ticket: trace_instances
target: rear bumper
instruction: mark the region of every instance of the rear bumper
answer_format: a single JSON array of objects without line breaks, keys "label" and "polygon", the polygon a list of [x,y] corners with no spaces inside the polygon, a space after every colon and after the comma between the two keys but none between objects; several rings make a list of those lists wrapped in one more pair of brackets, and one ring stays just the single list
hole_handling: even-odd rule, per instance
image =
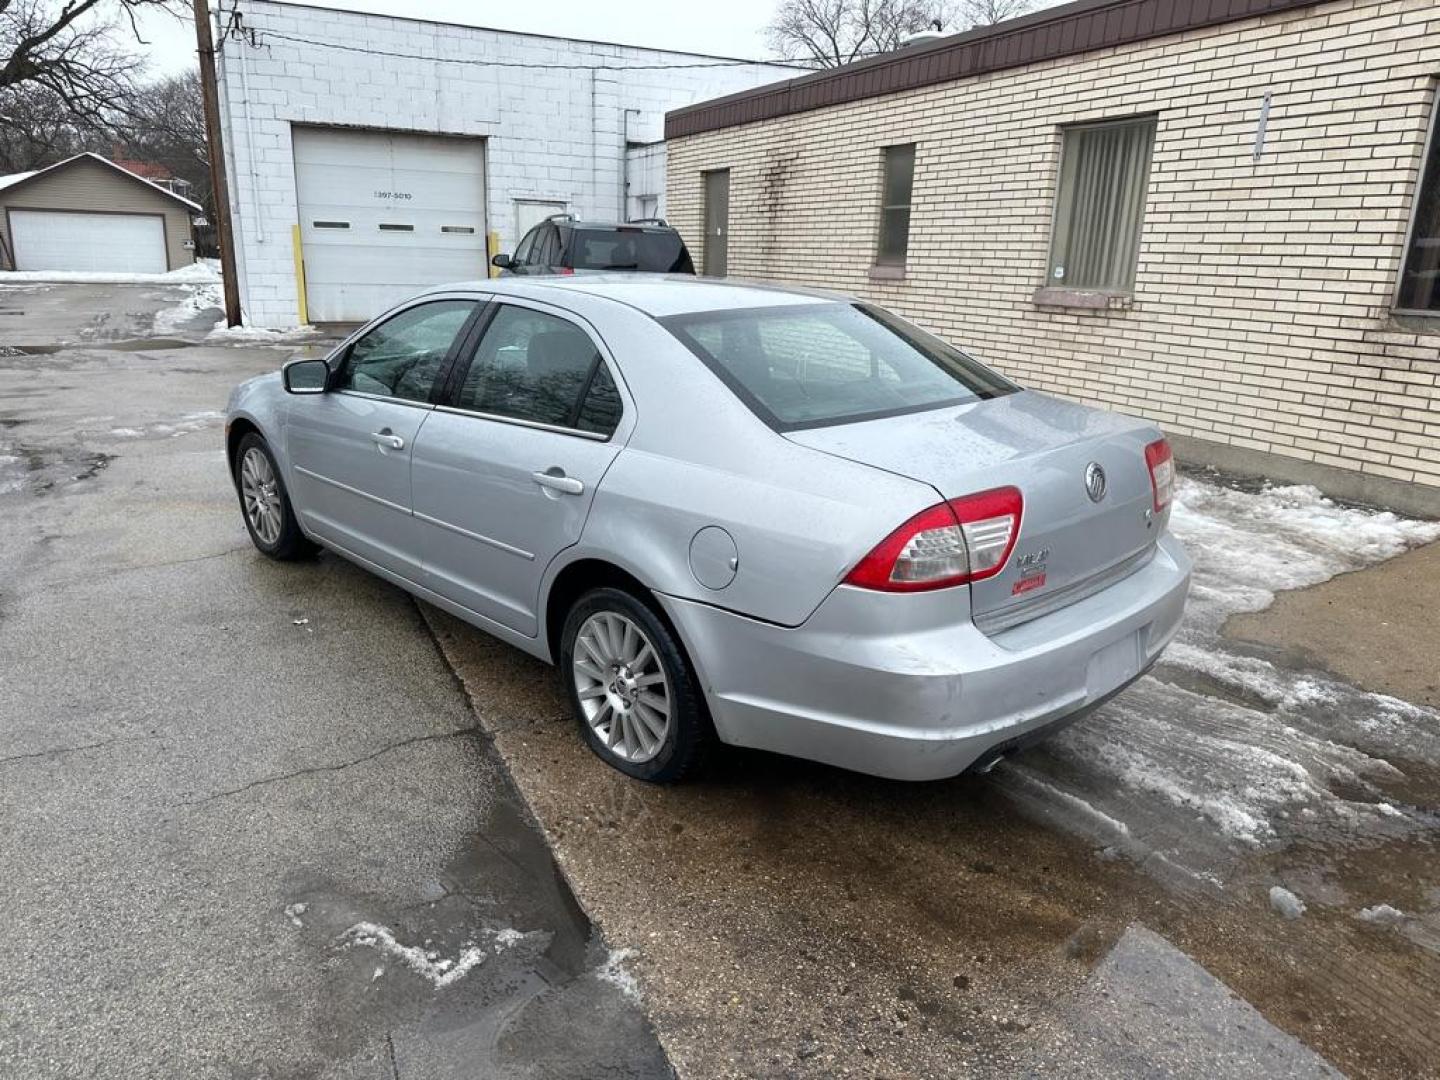
[{"label": "rear bumper", "polygon": [[776,627],[691,601],[662,597],[699,670],[719,737],[727,743],[769,750],[894,779],[923,780],[953,776],[1003,747],[1026,742],[1092,709],[1139,677],[1155,660],[1178,628],[1190,582],[1190,561],[1174,537],[1166,535],[1148,564],[1104,591],[1009,630],[987,637],[971,623],[965,590],[891,596],[840,586],[800,628]]}]

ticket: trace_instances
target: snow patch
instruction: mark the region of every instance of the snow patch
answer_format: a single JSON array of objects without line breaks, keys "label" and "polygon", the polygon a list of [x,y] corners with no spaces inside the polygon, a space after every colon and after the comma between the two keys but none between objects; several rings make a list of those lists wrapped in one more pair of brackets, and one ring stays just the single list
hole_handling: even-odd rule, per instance
[{"label": "snow patch", "polygon": [[1269,891],[1269,901],[1272,908],[1284,918],[1292,920],[1300,918],[1306,912],[1306,906],[1293,892],[1281,886],[1275,885]]},{"label": "snow patch", "polygon": [[386,926],[370,922],[361,922],[350,927],[340,935],[339,941],[342,947],[366,946],[390,956],[430,982],[437,989],[444,989],[462,979],[486,959],[484,951],[473,944],[466,944],[455,958],[441,958],[436,951],[400,943]]},{"label": "snow patch", "polygon": [[35,282],[56,283],[139,284],[203,284],[221,281],[217,260],[198,260],[194,264],[164,273],[148,273],[93,271],[0,271],[0,284]]},{"label": "snow patch", "polygon": [[226,327],[223,319],[204,337],[206,342],[221,344],[242,344],[285,345],[309,341],[323,335],[319,329],[310,325],[299,326],[286,329],[272,329],[243,326]]},{"label": "snow patch", "polygon": [[[345,930],[337,940],[341,947],[367,946],[391,957],[430,982],[437,989],[443,989],[462,979],[486,959],[486,952],[472,940],[465,943],[455,957],[442,957],[436,949],[400,943],[388,927],[372,922],[359,922]],[[490,941],[496,954],[519,944],[528,938],[544,931],[521,932],[510,928],[481,931]],[[384,966],[376,966],[372,981],[384,974]]]},{"label": "snow patch", "polygon": [[1307,485],[1243,491],[1186,475],[1177,484],[1171,527],[1194,561],[1193,587],[1184,622],[1156,671],[1084,722],[1057,735],[1025,762],[1025,776],[1002,770],[1001,777],[1047,793],[1050,802],[1082,813],[1180,865],[1221,865],[1239,850],[1282,846],[1295,840],[1364,843],[1436,828],[1437,815],[1387,799],[1380,785],[1405,778],[1390,759],[1440,765],[1440,712],[1352,686],[1319,672],[1295,672],[1237,650],[1220,633],[1232,613],[1265,609],[1280,589],[1308,587],[1440,538],[1440,523],[1409,520],[1392,514],[1338,505]]},{"label": "snow patch", "polygon": [[1356,915],[1357,919],[1377,925],[1390,926],[1404,923],[1407,917],[1404,913],[1390,905],[1382,903],[1360,910]]},{"label": "snow patch", "polygon": [[216,282],[188,288],[181,303],[157,311],[152,324],[152,333],[158,336],[174,336],[184,332],[197,320],[208,312],[223,308],[223,297],[220,285]]},{"label": "snow patch", "polygon": [[625,962],[634,956],[634,950],[626,948],[610,951],[604,962],[595,971],[595,977],[616,987],[624,997],[637,1004],[641,1001],[641,993],[639,985],[633,974],[626,969]]}]

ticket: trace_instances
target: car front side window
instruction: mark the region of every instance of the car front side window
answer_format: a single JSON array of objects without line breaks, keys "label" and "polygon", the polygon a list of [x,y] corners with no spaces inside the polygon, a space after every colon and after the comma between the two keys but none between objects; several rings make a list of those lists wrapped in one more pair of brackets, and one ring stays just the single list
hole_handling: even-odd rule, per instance
[{"label": "car front side window", "polygon": [[428,402],[436,379],[458,334],[476,308],[476,302],[468,300],[441,300],[412,307],[388,320],[359,339],[350,347],[334,381],[334,388],[418,402]]},{"label": "car front side window", "polygon": [[501,305],[484,333],[454,402],[458,408],[498,417],[573,429],[609,436],[618,424],[622,406],[617,388],[592,338],[576,324],[558,316],[509,304]]}]

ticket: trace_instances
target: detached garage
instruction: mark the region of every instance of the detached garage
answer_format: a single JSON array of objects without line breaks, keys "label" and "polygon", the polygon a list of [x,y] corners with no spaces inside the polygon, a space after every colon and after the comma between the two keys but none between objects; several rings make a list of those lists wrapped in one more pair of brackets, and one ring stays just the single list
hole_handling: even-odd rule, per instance
[{"label": "detached garage", "polygon": [[84,153],[39,171],[0,177],[0,270],[159,273],[177,269],[194,261],[191,218],[202,210],[200,206],[138,176],[96,154]]}]

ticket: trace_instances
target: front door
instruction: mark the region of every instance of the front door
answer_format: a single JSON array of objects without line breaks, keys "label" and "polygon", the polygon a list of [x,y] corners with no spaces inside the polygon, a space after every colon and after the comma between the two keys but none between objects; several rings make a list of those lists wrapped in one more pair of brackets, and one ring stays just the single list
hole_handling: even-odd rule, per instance
[{"label": "front door", "polygon": [[441,299],[406,308],[352,343],[341,357],[327,393],[289,398],[286,439],[295,509],[310,532],[378,566],[420,583],[423,579],[422,562],[411,509],[411,453],[417,436],[431,413],[432,389],[462,337],[461,331],[480,305],[473,299]]},{"label": "front door", "polygon": [[538,602],[541,576],[556,554],[579,540],[595,490],[622,443],[617,431],[625,416],[620,389],[591,331],[556,309],[519,301],[496,305],[468,367],[453,380],[454,395],[436,408],[418,439],[413,462],[414,516],[423,541],[430,588],[473,612],[529,637],[538,634]]},{"label": "front door", "polygon": [[727,274],[728,236],[729,169],[704,172],[704,213],[703,272],[705,276],[722,277]]}]

